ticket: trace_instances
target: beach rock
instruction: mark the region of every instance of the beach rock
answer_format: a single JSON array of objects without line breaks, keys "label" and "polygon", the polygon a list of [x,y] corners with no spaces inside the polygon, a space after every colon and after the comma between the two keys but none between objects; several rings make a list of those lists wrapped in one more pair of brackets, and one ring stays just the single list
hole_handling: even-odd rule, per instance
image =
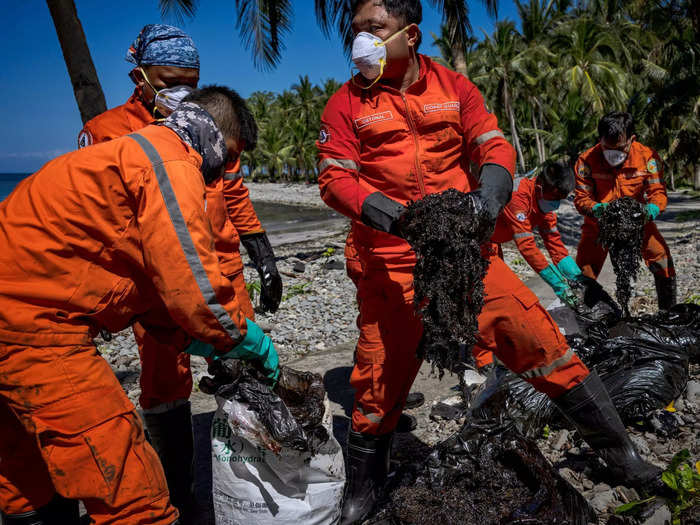
[{"label": "beach rock", "polygon": [[294,262],[292,267],[293,271],[300,273],[304,273],[306,268],[306,266],[303,262],[299,261],[295,261],[297,262]]},{"label": "beach rock", "polygon": [[695,404],[700,403],[700,381],[692,380],[687,383],[686,394],[686,398],[689,403],[693,403]]},{"label": "beach rock", "polygon": [[334,259],[330,259],[323,264],[323,268],[327,270],[341,270],[345,269],[345,265],[342,261]]},{"label": "beach rock", "polygon": [[603,491],[595,492],[597,486],[594,490],[594,495],[590,502],[591,505],[598,514],[611,510],[613,510],[617,503],[617,499],[614,491],[609,488]]},{"label": "beach rock", "polygon": [[569,431],[563,428],[558,434],[552,446],[556,450],[558,451],[562,449],[569,439]]}]

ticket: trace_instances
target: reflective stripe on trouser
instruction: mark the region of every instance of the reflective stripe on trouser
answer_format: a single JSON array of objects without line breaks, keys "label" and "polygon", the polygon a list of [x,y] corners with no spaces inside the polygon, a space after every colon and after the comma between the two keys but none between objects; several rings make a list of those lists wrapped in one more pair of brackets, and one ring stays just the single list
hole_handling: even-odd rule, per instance
[{"label": "reflective stripe on trouser", "polygon": [[[134,323],[133,330],[138,346],[141,363],[141,374],[140,379],[141,393],[139,399],[140,406],[145,409],[150,409],[159,405],[189,398],[193,387],[189,354],[182,352],[190,339],[163,310],[157,314],[151,315],[140,323]],[[245,286],[243,271],[227,277],[231,280],[240,307],[246,317],[254,321],[254,310]]]},{"label": "reflective stripe on trouser", "polygon": [[[416,349],[422,334],[422,324],[415,314],[413,304],[412,267],[404,267],[399,269],[381,270],[366,270],[360,284],[361,331],[357,349],[357,360],[350,381],[356,392],[351,426],[356,431],[379,435],[391,432],[395,427],[421,363],[416,357]],[[479,319],[479,347],[495,354],[500,361],[515,372],[521,375],[537,389],[552,397],[557,397],[581,382],[590,373],[577,356],[573,355],[555,323],[539,303],[536,296],[525,286],[500,258],[493,256],[485,281],[485,304]]]},{"label": "reflective stripe on trouser", "polygon": [[[642,257],[652,273],[662,277],[672,277],[676,275],[670,251],[663,237],[653,222],[649,222],[645,225],[642,246]],[[599,231],[597,223],[592,219],[587,217],[582,227],[581,237],[577,250],[576,262],[581,269],[583,274],[592,278],[597,278],[605,262],[608,251],[596,243]]]},{"label": "reflective stripe on trouser", "polygon": [[169,502],[167,486],[158,456],[146,441],[140,419],[106,361],[90,346],[31,347],[0,344],[0,460],[0,509],[9,514],[17,514],[37,509],[48,502],[55,492],[67,498],[82,500],[95,525],[132,523],[155,524],[172,524],[177,517],[177,511]]}]

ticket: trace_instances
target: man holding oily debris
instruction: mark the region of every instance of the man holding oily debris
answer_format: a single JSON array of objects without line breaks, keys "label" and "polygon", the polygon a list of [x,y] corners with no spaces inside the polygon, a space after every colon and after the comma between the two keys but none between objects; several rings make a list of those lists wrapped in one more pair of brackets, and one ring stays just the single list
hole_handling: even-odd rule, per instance
[{"label": "man holding oily debris", "polygon": [[[321,198],[331,207],[354,220],[353,240],[364,270],[358,287],[361,325],[355,365],[350,381],[356,392],[348,443],[348,480],[342,523],[355,523],[371,513],[387,475],[393,430],[421,363],[415,354],[423,331],[413,304],[413,270],[416,255],[401,237],[400,219],[409,201],[452,188],[470,193],[474,207],[493,223],[511,195],[515,153],[484,104],[483,97],[470,81],[416,53],[420,41],[421,3],[417,0],[361,0],[353,2],[353,61],[360,71],[329,100],[323,115],[318,143]],[[479,344],[493,352],[501,362],[553,399],[591,445],[608,463],[611,478],[634,487],[658,480],[661,470],[645,462],[637,453],[597,374],[590,372],[569,347],[557,327],[537,299],[497,255],[493,245],[486,243],[490,266],[484,282],[486,299],[479,320]],[[470,161],[479,167],[477,173],[468,172]]]},{"label": "man holding oily debris", "polygon": [[101,331],[123,331],[136,318],[164,308],[183,330],[187,351],[210,357],[232,357],[256,361],[272,382],[279,376],[278,358],[270,339],[242,312],[233,284],[222,275],[205,206],[205,187],[223,176],[226,166],[234,165],[243,149],[254,149],[258,135],[254,118],[240,96],[228,88],[213,86],[192,92],[167,119],[129,135],[58,157],[21,183],[0,205],[0,486],[0,510],[5,524],[78,523],[77,503],[65,499],[82,500],[94,523],[173,524],[179,513],[171,503],[160,460],[145,439],[141,421],[106,361],[97,352],[92,339]]},{"label": "man holding oily debris", "polygon": [[[133,325],[141,362],[140,384],[141,388],[140,403],[151,443],[160,457],[166,476],[173,504],[179,509],[183,520],[188,521],[194,499],[192,491],[194,455],[190,404],[188,400],[193,389],[189,355],[181,351],[184,338],[165,309],[140,317]],[[149,24],[144,27],[127,51],[126,60],[135,65],[129,76],[137,86],[126,103],[105,112],[87,122],[77,138],[80,148],[116,138],[141,129],[155,120],[167,117],[197,85],[199,78],[199,54],[192,39],[179,28],[161,24]],[[250,200],[237,163],[235,168],[206,185],[206,213],[211,225],[220,267],[235,289],[239,304],[246,318],[254,320],[254,310],[246,290],[240,248],[242,242],[261,275],[261,303],[264,310],[276,311],[281,300],[282,282],[275,264],[274,253]]]},{"label": "man holding oily debris", "polygon": [[604,116],[598,123],[599,143],[579,156],[575,169],[577,181],[574,203],[579,212],[585,217],[578,247],[576,261],[586,276],[596,279],[601,271],[608,251],[597,243],[599,231],[597,219],[601,217],[609,203],[624,197],[629,197],[643,204],[646,220],[642,244],[642,257],[654,276],[659,309],[669,310],[677,301],[675,270],[669,247],[653,221],[665,209],[668,202],[661,160],[656,152],[636,141],[633,116],[625,112],[611,112]]}]

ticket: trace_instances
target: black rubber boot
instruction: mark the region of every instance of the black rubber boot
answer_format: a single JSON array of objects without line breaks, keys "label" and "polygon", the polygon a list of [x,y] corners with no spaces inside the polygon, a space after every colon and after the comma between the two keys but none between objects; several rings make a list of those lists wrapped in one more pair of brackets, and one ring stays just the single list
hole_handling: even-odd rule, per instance
[{"label": "black rubber boot", "polygon": [[60,495],[56,495],[51,502],[37,510],[20,514],[8,515],[0,512],[1,521],[2,525],[80,525],[79,505],[78,501],[64,498]]},{"label": "black rubber boot", "polygon": [[658,306],[659,310],[668,310],[677,303],[677,294],[676,277],[666,277],[654,275],[655,285],[657,294]]},{"label": "black rubber boot", "polygon": [[654,491],[661,487],[661,469],[645,461],[639,454],[631,440],[608,393],[596,372],[591,372],[583,382],[553,401],[564,414],[575,426],[583,438],[591,447],[607,464],[612,480],[618,483],[645,491]]},{"label": "black rubber boot", "polygon": [[195,502],[193,488],[194,451],[193,434],[190,403],[188,402],[164,413],[144,413],[144,419],[149,436],[149,440],[159,457],[163,467],[169,490],[171,503],[180,511],[180,524],[185,525],[193,523],[195,507]]},{"label": "black rubber boot", "polygon": [[347,525],[360,522],[369,516],[376,504],[388,475],[390,455],[393,433],[380,436],[374,436],[349,430],[347,452],[348,456],[347,467],[347,478],[345,495],[341,518],[341,525]]}]

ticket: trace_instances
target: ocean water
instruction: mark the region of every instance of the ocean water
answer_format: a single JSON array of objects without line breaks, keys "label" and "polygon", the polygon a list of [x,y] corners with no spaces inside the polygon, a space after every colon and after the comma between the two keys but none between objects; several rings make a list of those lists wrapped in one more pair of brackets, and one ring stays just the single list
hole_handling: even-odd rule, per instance
[{"label": "ocean water", "polygon": [[28,173],[0,173],[0,201],[4,200],[13,190],[18,183],[30,174]]}]

